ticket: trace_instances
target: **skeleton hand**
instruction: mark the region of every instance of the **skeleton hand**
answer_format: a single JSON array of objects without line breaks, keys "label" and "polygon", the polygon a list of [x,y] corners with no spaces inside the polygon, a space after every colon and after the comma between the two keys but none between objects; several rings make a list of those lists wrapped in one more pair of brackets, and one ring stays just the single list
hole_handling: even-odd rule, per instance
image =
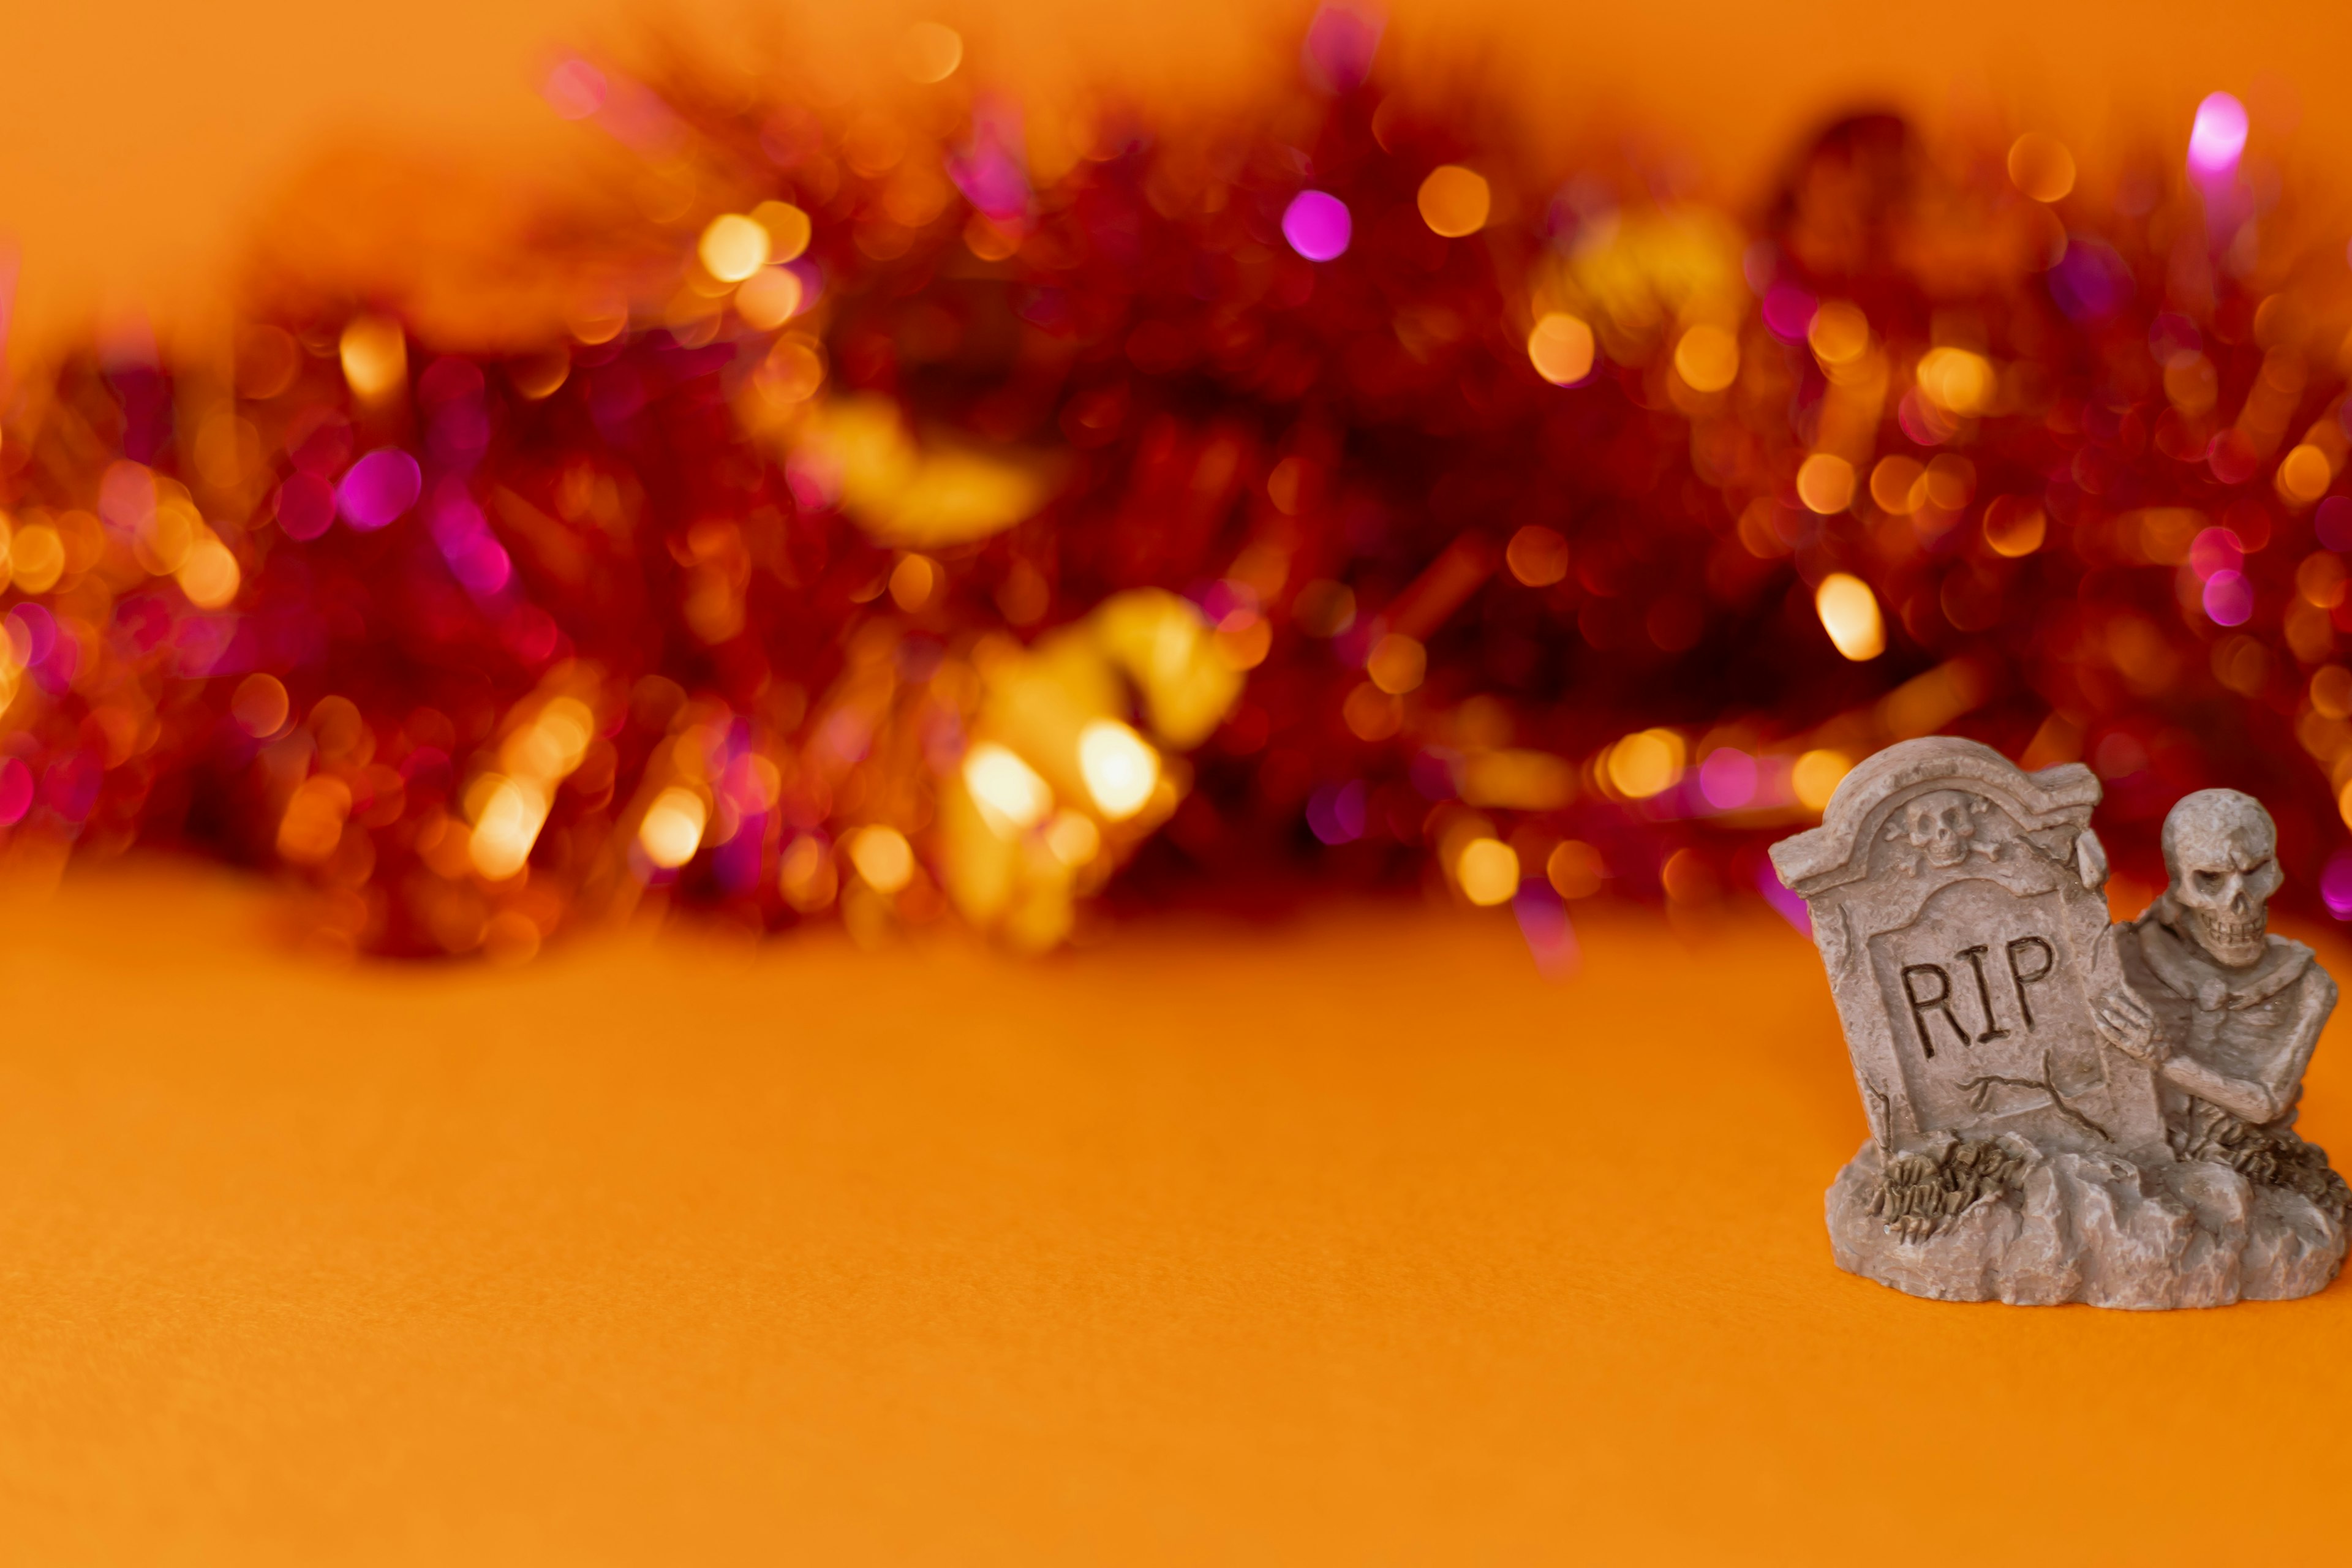
[{"label": "skeleton hand", "polygon": [[2107,1042],[2136,1058],[2152,1065],[2163,1060],[2165,1052],[2155,1017],[2145,1003],[2127,987],[2116,986],[2093,1001],[2094,1026]]}]

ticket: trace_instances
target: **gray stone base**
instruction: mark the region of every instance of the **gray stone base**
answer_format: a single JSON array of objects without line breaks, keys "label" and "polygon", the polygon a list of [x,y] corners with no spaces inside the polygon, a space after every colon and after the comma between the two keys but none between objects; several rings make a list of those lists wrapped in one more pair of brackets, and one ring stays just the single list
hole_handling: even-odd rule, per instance
[{"label": "gray stone base", "polygon": [[2043,1152],[2015,1141],[2030,1155],[2020,1187],[1977,1204],[1922,1240],[1902,1240],[1870,1212],[1880,1184],[1881,1154],[1866,1142],[1827,1194],[1827,1216],[1837,1266],[1901,1291],[1936,1300],[2043,1305],[2077,1301],[2105,1307],[2147,1310],[2225,1305],[2242,1300],[2286,1300],[2317,1292],[2334,1279],[2347,1255],[2346,1227],[2307,1199],[2284,1188],[2255,1184],[2223,1164],[2201,1162],[2137,1163],[2118,1156]]}]

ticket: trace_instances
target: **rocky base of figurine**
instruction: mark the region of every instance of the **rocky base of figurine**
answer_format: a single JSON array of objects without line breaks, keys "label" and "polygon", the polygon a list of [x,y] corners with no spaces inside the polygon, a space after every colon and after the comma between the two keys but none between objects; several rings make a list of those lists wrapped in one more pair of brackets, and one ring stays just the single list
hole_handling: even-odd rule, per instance
[{"label": "rocky base of figurine", "polygon": [[[2315,1293],[2336,1278],[2347,1253],[2347,1226],[2333,1212],[2291,1188],[2251,1180],[2225,1163],[2206,1160],[2134,1161],[2118,1155],[2043,1151],[2014,1134],[1963,1145],[1948,1135],[1904,1157],[1892,1187],[1878,1147],[1866,1142],[1828,1191],[1827,1215],[1837,1266],[1896,1289],[1928,1299],[2042,1305],[2077,1301],[2105,1307],[2145,1310],[2219,1306],[2242,1300],[2286,1300]],[[1889,1195],[1908,1192],[1912,1206],[1958,1212],[1897,1214]],[[1923,1171],[1941,1185],[1912,1180]],[[1928,1193],[1958,1193],[1937,1203]]]}]

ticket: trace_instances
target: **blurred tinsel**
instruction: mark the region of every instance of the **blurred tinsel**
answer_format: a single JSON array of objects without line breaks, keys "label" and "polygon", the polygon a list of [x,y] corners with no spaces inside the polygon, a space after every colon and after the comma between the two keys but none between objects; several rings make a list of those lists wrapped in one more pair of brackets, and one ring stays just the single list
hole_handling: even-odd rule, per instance
[{"label": "blurred tinsel", "polygon": [[1374,79],[1375,18],[1327,6],[1286,93],[1211,125],[1100,113],[1050,160],[1012,102],[961,89],[916,115],[826,115],[666,75],[561,62],[547,96],[670,174],[694,199],[547,230],[574,280],[530,353],[436,348],[388,300],[287,293],[240,328],[233,375],[98,345],[13,390],[0,447],[9,578],[0,664],[0,853],[21,862],[161,842],[288,870],[316,890],[306,929],[325,946],[400,952],[528,952],[564,923],[672,900],[771,928],[837,910],[861,936],[950,917],[1031,948],[1064,939],[1085,901],[1420,883],[1517,910],[1541,960],[1563,959],[1567,902],[1605,889],[1692,909],[1750,890],[1786,903],[1760,855],[1874,748],[1934,730],[1978,735],[2032,766],[2086,758],[2107,782],[2101,825],[2125,873],[2154,881],[2154,826],[2181,792],[2226,782],[2270,803],[2294,884],[2352,916],[2339,788],[2352,779],[2352,673],[2333,660],[2347,616],[2341,239],[2305,232],[2276,179],[2245,162],[2242,111],[2208,99],[2187,145],[2087,180],[2048,136],[1955,153],[1883,114],[1832,124],[1753,215],[1662,195],[1622,171],[1557,172]]}]

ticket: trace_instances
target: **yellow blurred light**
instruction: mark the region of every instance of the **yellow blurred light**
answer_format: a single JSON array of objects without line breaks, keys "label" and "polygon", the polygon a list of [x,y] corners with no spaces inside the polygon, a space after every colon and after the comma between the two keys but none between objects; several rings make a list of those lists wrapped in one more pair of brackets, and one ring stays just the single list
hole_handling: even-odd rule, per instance
[{"label": "yellow blurred light", "polygon": [[10,561],[15,585],[29,594],[46,593],[57,584],[66,566],[66,553],[62,538],[54,528],[45,523],[26,526],[16,533],[10,543]]},{"label": "yellow blurred light", "polygon": [[1609,783],[1620,793],[1633,799],[1650,798],[1674,786],[1684,773],[1687,752],[1683,737],[1672,730],[1654,729],[1624,736],[1610,749],[1605,762]]},{"label": "yellow blurred light", "polygon": [[1383,636],[1373,647],[1367,663],[1367,671],[1374,684],[1386,693],[1401,696],[1419,688],[1426,673],[1426,653],[1423,644],[1413,637],[1393,633]]},{"label": "yellow blurred light", "polygon": [[2276,488],[2281,497],[2291,505],[2299,507],[2312,504],[2324,497],[2335,476],[2326,451],[2315,445],[2306,443],[2294,447],[2281,462],[2276,476]]},{"label": "yellow blurred light", "polygon": [[205,528],[192,505],[183,500],[174,503],[160,502],[136,525],[136,549],[142,565],[157,575],[173,574],[179,570]]},{"label": "yellow blurred light", "polygon": [[1460,237],[1476,233],[1486,226],[1491,210],[1491,192],[1487,180],[1475,172],[1460,165],[1447,164],[1432,171],[1419,188],[1417,202],[1422,217],[1433,233],[1448,237]]},{"label": "yellow blurred light", "polygon": [[1216,647],[1227,664],[1236,671],[1247,670],[1262,664],[1270,652],[1273,633],[1271,623],[1256,612],[1234,611],[1221,622],[1214,635]]},{"label": "yellow blurred light", "polygon": [[2060,201],[2073,190],[2076,176],[2076,166],[2069,150],[2054,138],[2042,132],[2029,132],[2018,138],[2008,153],[2008,170],[2013,183],[2021,192],[2035,201],[2047,204]]},{"label": "yellow blurred light", "polygon": [[595,735],[594,715],[584,701],[571,696],[557,696],[550,701],[536,722],[535,729],[554,748],[558,761],[553,771],[567,773],[575,769]]},{"label": "yellow blurred light", "polygon": [[1712,323],[1701,322],[1685,331],[1675,352],[1675,370],[1693,391],[1706,394],[1719,392],[1731,385],[1738,374],[1740,356],[1738,340],[1728,330]]},{"label": "yellow blurred light", "polygon": [[766,231],[769,237],[769,260],[772,263],[787,263],[796,259],[806,251],[813,237],[813,225],[809,214],[792,203],[769,199],[752,207],[750,216]]},{"label": "yellow blurred light", "polygon": [[291,709],[289,695],[283,684],[274,676],[258,672],[247,676],[238,685],[231,698],[231,714],[241,729],[257,739],[268,739],[284,730]]},{"label": "yellow blurred light", "polygon": [[2319,609],[2334,609],[2346,600],[2347,590],[2347,574],[2342,559],[2332,552],[2323,550],[2312,553],[2300,563],[2295,573],[2295,581],[2298,596]]},{"label": "yellow blurred light", "polygon": [[1853,468],[1845,458],[1825,451],[1810,455],[1800,467],[1795,484],[1800,498],[1808,508],[1818,514],[1830,515],[1844,510],[1852,502],[1855,480]]},{"label": "yellow blurred light", "polygon": [[1920,390],[1937,406],[1955,415],[1976,416],[1990,410],[1998,388],[1998,379],[1990,363],[1982,356],[1959,348],[1942,347],[1930,350],[1918,363],[1916,374]]},{"label": "yellow blurred light", "polygon": [[187,552],[174,576],[191,604],[201,609],[217,610],[234,602],[241,583],[241,571],[235,556],[217,538],[208,536],[198,541]]},{"label": "yellow blurred light", "polygon": [[1395,735],[1402,725],[1402,705],[1397,698],[1383,692],[1368,680],[1355,686],[1342,703],[1342,719],[1350,731],[1366,742],[1379,742]]},{"label": "yellow blurred light", "polygon": [[1967,505],[1975,491],[1976,473],[1972,462],[1953,453],[1946,453],[1936,457],[1927,466],[1913,492],[1912,502],[1915,510],[1928,502],[1947,512],[1956,512]]},{"label": "yellow blurred light", "polygon": [[1101,834],[1092,819],[1081,812],[1065,811],[1056,815],[1046,829],[1045,841],[1049,850],[1059,862],[1074,869],[1090,863],[1101,850]]},{"label": "yellow blurred light", "polygon": [[1143,700],[1144,714],[1156,734],[1177,748],[1188,748],[1207,739],[1238,700],[1243,684],[1237,669],[1220,650],[1219,640],[1197,605],[1179,595],[1159,589],[1131,589],[1110,595],[1086,622],[1099,649],[1135,683]]},{"label": "yellow blurred light", "polygon": [[2338,721],[2352,716],[2352,670],[2341,665],[2328,664],[2314,671],[2309,683],[2309,695],[2313,707],[2324,717]]},{"label": "yellow blurred light", "polygon": [[893,601],[904,612],[913,614],[921,610],[933,597],[943,574],[930,559],[919,553],[908,553],[897,563],[888,578],[888,591]]},{"label": "yellow blurred light", "polygon": [[714,278],[728,283],[740,283],[750,279],[770,261],[771,240],[767,229],[750,216],[729,213],[712,219],[703,231],[698,246],[698,255],[705,269]]},{"label": "yellow blurred light", "polygon": [[1552,811],[1567,804],[1575,795],[1578,771],[1566,760],[1548,752],[1519,747],[1472,752],[1463,757],[1456,770],[1462,799],[1473,805],[1527,811]]},{"label": "yellow blurred light", "polygon": [[803,913],[823,909],[833,901],[838,891],[838,874],[823,840],[815,835],[803,835],[794,838],[781,856],[779,865],[779,887],[787,902]]},{"label": "yellow blurred light", "polygon": [[1080,731],[1078,749],[1081,775],[1097,806],[1108,820],[1120,821],[1137,815],[1150,799],[1160,779],[1159,753],[1130,727],[1116,720],[1097,719],[1088,721]]},{"label": "yellow blurred light", "polygon": [[1829,749],[1808,750],[1797,759],[1791,769],[1790,785],[1798,800],[1807,810],[1816,813],[1824,810],[1838,784],[1852,769],[1852,760],[1843,752]]},{"label": "yellow blurred light", "polygon": [[481,951],[492,963],[507,967],[526,963],[538,954],[542,938],[537,923],[529,916],[517,910],[506,910],[492,915],[485,924]]},{"label": "yellow blurred light", "polygon": [[1052,791],[1045,779],[1012,751],[994,742],[982,742],[967,751],[961,774],[984,821],[1001,837],[1011,837],[1042,821],[1053,805]]},{"label": "yellow blurred light", "polygon": [[469,793],[477,798],[468,852],[476,870],[493,882],[511,878],[524,868],[547,816],[547,795],[529,782],[489,774]]},{"label": "yellow blurred light", "polygon": [[740,286],[735,296],[736,311],[746,324],[759,331],[771,331],[781,326],[799,312],[804,293],[799,276],[784,267],[767,266],[756,271]]},{"label": "yellow blurred light", "polygon": [[688,863],[699,848],[708,822],[708,808],[698,792],[675,784],[664,789],[648,807],[639,827],[638,841],[648,859],[656,867],[672,870]]},{"label": "yellow blurred light", "polygon": [[1896,455],[1883,458],[1872,471],[1869,488],[1874,501],[1885,512],[1905,516],[1914,510],[1914,493],[1927,469],[1916,458]]},{"label": "yellow blurred light", "polygon": [[1591,896],[1599,891],[1607,873],[1601,855],[1591,845],[1572,839],[1564,841],[1555,847],[1546,863],[1546,878],[1563,899],[1573,900]]},{"label": "yellow blurred light", "polygon": [[1808,341],[1815,354],[1825,367],[1848,365],[1860,359],[1870,346],[1870,331],[1867,319],[1859,308],[1846,301],[1828,301],[1819,308],[1808,331]]},{"label": "yellow blurred light", "polygon": [[340,358],[345,378],[353,394],[363,402],[379,402],[405,388],[407,373],[404,332],[399,322],[382,316],[359,316],[347,324],[340,339]]},{"label": "yellow blurred light", "polygon": [[1530,360],[1538,374],[1554,384],[1568,385],[1583,380],[1594,367],[1595,342],[1591,328],[1580,318],[1563,312],[1553,312],[1541,317],[1531,332],[1527,345]]},{"label": "yellow blurred light", "polygon": [[826,373],[824,360],[813,344],[800,341],[797,333],[778,341],[754,374],[754,386],[764,398],[776,405],[791,405],[806,401],[823,386]]},{"label": "yellow blurred light", "polygon": [[1469,839],[1459,850],[1455,864],[1455,878],[1466,900],[1480,907],[1491,907],[1509,901],[1517,890],[1520,879],[1519,858],[1509,846],[1494,837],[1482,836]]},{"label": "yellow blurred light", "polygon": [[1877,658],[1885,648],[1884,625],[1877,602],[1868,584],[1847,574],[1834,573],[1825,577],[1815,592],[1816,608],[1822,625],[1840,653],[1848,659],[1859,662]]},{"label": "yellow blurred light", "polygon": [[2219,375],[2213,364],[2203,353],[2193,351],[2178,351],[2165,364],[2163,381],[2168,399],[2186,416],[2200,416],[2213,407],[2219,394]]},{"label": "yellow blurred light", "polygon": [[848,840],[849,859],[859,877],[877,892],[891,895],[908,886],[916,866],[910,844],[901,832],[886,826],[876,825],[859,828]]},{"label": "yellow blurred light", "polygon": [[550,790],[577,768],[595,737],[594,713],[578,698],[566,695],[551,699],[530,721],[509,735],[499,750],[499,763],[508,774],[530,780]]},{"label": "yellow blurred light", "polygon": [[2046,535],[2046,518],[2042,509],[2018,498],[2001,498],[1988,507],[1981,525],[1987,544],[1996,554],[2017,559],[2032,553],[2042,546]]},{"label": "yellow blurred light", "polygon": [[298,864],[315,865],[325,861],[338,847],[353,797],[345,781],[326,773],[306,779],[291,796],[279,825],[276,846],[280,856]]},{"label": "yellow blurred light", "polygon": [[900,61],[908,78],[919,84],[933,84],[946,80],[958,69],[963,56],[963,43],[959,34],[942,24],[928,20],[910,26],[901,38]]},{"label": "yellow blurred light", "polygon": [[963,230],[964,244],[979,260],[992,262],[1005,260],[1018,252],[1023,237],[1018,224],[999,224],[982,213],[975,212],[968,219]]},{"label": "yellow blurred light", "polygon": [[1506,562],[1514,577],[1531,588],[1548,586],[1565,579],[1570,566],[1570,549],[1564,537],[1550,528],[1531,523],[1517,530],[1506,547]]}]

